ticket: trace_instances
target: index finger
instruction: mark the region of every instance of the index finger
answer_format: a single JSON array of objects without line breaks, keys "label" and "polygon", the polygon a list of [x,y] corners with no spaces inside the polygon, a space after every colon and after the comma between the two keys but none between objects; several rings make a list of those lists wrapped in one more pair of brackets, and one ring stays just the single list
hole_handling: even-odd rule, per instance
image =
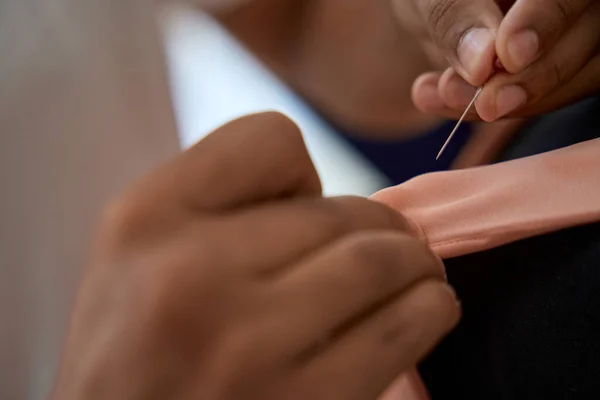
[{"label": "index finger", "polygon": [[158,198],[175,201],[195,209],[203,210],[228,209],[256,202],[296,195],[321,195],[321,186],[319,178],[304,143],[300,130],[291,120],[279,113],[271,112],[247,116],[233,121],[218,129],[148,179],[145,192],[149,199]]}]

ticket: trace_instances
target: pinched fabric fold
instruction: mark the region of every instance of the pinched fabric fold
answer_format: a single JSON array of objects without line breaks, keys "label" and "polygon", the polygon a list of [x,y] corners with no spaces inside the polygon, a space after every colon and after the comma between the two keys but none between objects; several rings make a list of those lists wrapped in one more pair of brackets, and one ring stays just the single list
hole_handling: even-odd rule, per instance
[{"label": "pinched fabric fold", "polygon": [[[434,173],[420,176],[398,186],[385,189],[373,195],[372,199],[385,203],[402,213],[412,224],[415,230],[437,255],[445,259],[482,251],[527,238],[579,225],[600,221],[600,138],[557,150],[529,157],[486,166]],[[417,400],[427,399],[427,393],[414,370],[403,375],[380,400]]]}]

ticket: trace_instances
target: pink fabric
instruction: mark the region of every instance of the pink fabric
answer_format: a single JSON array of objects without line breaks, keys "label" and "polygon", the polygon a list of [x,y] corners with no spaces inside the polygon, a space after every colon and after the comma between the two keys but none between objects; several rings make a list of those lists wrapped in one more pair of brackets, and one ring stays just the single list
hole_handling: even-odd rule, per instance
[{"label": "pink fabric", "polygon": [[[401,185],[383,190],[375,194],[372,198],[389,205],[405,215],[432,249],[442,258],[449,258],[485,250],[530,237],[570,227],[600,220],[600,138],[555,151],[531,157],[488,166],[423,175]],[[415,371],[403,375],[380,400],[421,400],[429,398]]]},{"label": "pink fabric", "polygon": [[449,258],[488,249],[522,239],[573,226],[600,220],[600,138],[555,151],[531,157],[488,166],[423,175],[401,185],[383,190],[375,194],[373,198],[389,205],[401,212],[418,226],[424,239],[441,258]]},{"label": "pink fabric", "polygon": [[416,370],[411,371],[400,376],[379,400],[428,400],[429,396]]}]

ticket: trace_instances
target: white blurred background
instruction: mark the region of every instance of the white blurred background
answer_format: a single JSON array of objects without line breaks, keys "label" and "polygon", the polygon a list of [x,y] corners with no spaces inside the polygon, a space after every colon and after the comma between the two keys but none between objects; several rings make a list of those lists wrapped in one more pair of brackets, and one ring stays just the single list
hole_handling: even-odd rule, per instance
[{"label": "white blurred background", "polygon": [[163,28],[175,109],[183,147],[189,146],[225,122],[245,114],[268,110],[281,111],[296,121],[302,130],[310,153],[321,177],[326,195],[350,194],[367,196],[388,185],[388,180],[361,155],[343,141],[296,95],[210,17],[195,9],[178,6],[165,11],[160,20]]}]

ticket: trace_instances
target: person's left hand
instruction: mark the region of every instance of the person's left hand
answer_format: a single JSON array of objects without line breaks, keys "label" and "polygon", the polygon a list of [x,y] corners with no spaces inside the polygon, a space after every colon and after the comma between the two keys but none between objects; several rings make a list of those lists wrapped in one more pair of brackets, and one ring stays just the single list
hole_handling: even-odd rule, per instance
[{"label": "person's left hand", "polygon": [[[432,72],[419,76],[413,87],[413,99],[419,110],[452,118],[459,117],[474,95],[477,86],[486,85],[468,118],[492,121],[505,117],[518,117],[535,115],[551,111],[592,94],[600,89],[600,2],[593,0],[512,0],[505,1],[484,0],[395,0],[394,4],[401,21],[413,18],[412,24],[426,34],[451,64],[444,73]],[[496,54],[507,71],[493,75],[493,64]]]}]

